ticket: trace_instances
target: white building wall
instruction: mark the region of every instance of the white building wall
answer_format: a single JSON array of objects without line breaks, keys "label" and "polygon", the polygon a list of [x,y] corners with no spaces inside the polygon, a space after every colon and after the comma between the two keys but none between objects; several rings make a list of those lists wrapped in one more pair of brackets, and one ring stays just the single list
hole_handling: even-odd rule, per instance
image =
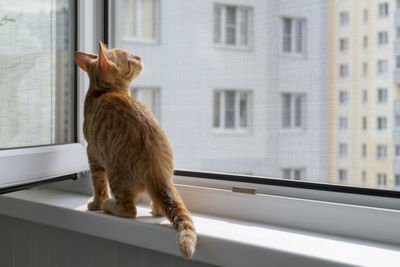
[{"label": "white building wall", "polygon": [[[299,1],[295,4],[291,1],[237,0],[214,1],[210,0],[197,1],[171,0],[160,2],[159,43],[152,44],[120,40],[115,45],[142,56],[146,70],[132,83],[133,87],[153,87],[160,88],[161,105],[160,120],[172,144],[174,151],[176,168],[272,176],[280,177],[282,167],[305,167],[307,176],[314,179],[325,178],[325,108],[323,102],[326,90],[326,68],[325,57],[320,57],[326,53],[326,5],[320,1]],[[237,5],[251,7],[253,15],[252,39],[250,49],[241,49],[216,47],[213,42],[214,26],[214,3]],[[240,133],[218,132],[213,129],[213,93],[215,89],[236,89],[252,91],[251,129],[248,133]],[[282,58],[279,53],[280,35],[280,16],[284,14],[307,19],[307,57],[303,59]],[[281,105],[280,93],[285,91],[302,92],[307,93],[307,101],[313,105],[306,104],[307,112],[306,131],[294,132],[282,132],[281,127]]]},{"label": "white building wall", "polygon": [[[318,181],[325,181],[326,151],[326,104],[327,78],[326,74],[327,58],[327,2],[316,0],[311,1],[307,0],[294,1],[286,0],[269,0],[268,5],[268,42],[269,46],[268,51],[268,90],[267,105],[269,109],[269,116],[267,125],[268,133],[266,137],[268,144],[268,157],[276,175],[280,175],[281,168],[305,168],[305,175],[307,180]],[[282,30],[282,17],[287,17],[304,19],[306,24],[306,49],[304,57],[294,57],[281,54]],[[288,130],[282,129],[282,102],[281,93],[306,93],[305,116],[305,127],[300,130]]]}]

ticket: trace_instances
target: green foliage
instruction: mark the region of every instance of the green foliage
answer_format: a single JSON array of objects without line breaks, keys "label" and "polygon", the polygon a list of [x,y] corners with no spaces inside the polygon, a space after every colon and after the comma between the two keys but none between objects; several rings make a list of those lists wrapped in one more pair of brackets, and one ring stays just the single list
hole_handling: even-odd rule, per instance
[{"label": "green foliage", "polygon": [[3,16],[0,20],[0,26],[4,25],[10,22],[15,22],[17,21],[13,18],[11,18],[7,16]]}]

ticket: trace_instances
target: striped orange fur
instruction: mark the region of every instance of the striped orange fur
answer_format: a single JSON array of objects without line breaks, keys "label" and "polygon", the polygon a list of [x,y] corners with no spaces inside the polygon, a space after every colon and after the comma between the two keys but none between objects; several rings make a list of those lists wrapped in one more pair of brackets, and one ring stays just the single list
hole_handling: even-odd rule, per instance
[{"label": "striped orange fur", "polygon": [[[197,235],[190,214],[181,199],[172,182],[174,168],[172,150],[166,135],[150,110],[129,95],[129,90],[132,80],[139,75],[143,68],[143,64],[141,58],[122,49],[113,49],[107,50],[100,41],[99,48],[99,55],[88,54],[80,52],[75,52],[75,59],[78,66],[89,74],[90,84],[86,97],[84,108],[84,135],[88,144],[87,151],[92,177],[94,196],[88,204],[88,210],[101,210],[118,216],[132,218],[136,217],[135,199],[140,192],[147,191],[152,199],[152,208],[153,214],[159,216],[164,215],[170,220],[177,231],[180,250],[185,258],[190,259],[194,252],[197,240]],[[110,188],[113,198],[110,198],[109,189]]]}]

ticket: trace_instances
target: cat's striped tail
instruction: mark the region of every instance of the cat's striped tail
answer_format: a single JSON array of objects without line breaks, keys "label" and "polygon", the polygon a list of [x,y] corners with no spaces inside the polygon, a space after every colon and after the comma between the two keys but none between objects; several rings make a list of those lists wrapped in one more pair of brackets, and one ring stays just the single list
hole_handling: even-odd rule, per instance
[{"label": "cat's striped tail", "polygon": [[166,216],[172,223],[177,232],[177,240],[181,251],[183,255],[186,259],[191,259],[195,250],[197,239],[197,234],[196,234],[192,219],[189,212],[186,208],[174,186],[169,183],[163,185],[159,185],[152,189],[153,193],[154,194],[150,193],[154,204],[152,205],[158,205]]}]

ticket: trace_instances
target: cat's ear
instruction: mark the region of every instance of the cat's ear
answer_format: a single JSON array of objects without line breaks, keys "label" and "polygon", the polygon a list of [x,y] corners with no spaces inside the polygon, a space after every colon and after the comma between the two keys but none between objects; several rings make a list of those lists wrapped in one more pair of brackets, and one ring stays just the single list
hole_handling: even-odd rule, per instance
[{"label": "cat's ear", "polygon": [[101,70],[105,72],[112,72],[116,70],[116,65],[112,62],[106,58],[105,53],[106,49],[102,42],[100,40],[99,45],[99,59],[98,63]]},{"label": "cat's ear", "polygon": [[80,52],[75,52],[75,60],[77,65],[83,70],[87,72],[88,67],[90,63],[94,60],[98,58],[98,56],[93,54],[88,54]]}]

